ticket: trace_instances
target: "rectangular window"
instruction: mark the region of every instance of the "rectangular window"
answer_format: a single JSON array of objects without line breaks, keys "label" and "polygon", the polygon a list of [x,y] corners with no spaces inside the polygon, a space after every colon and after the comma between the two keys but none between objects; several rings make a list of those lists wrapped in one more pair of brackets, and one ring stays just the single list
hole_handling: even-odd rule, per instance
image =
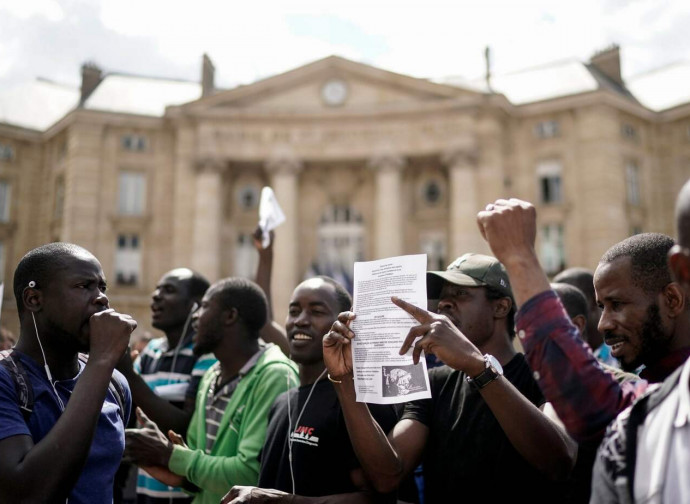
[{"label": "rectangular window", "polygon": [[53,215],[54,219],[61,219],[63,215],[64,208],[65,186],[64,181],[64,177],[61,176],[56,179],[55,186],[55,197],[54,202]]},{"label": "rectangular window", "polygon": [[141,273],[141,250],[139,236],[136,234],[119,234],[117,238],[115,260],[115,268],[116,284],[126,286],[134,286],[139,284]]},{"label": "rectangular window", "polygon": [[119,204],[118,206],[120,215],[143,215],[145,210],[146,182],[145,174],[140,172],[122,171],[119,176]]},{"label": "rectangular window", "polygon": [[548,275],[552,275],[562,271],[565,267],[564,230],[562,224],[548,224],[541,227],[541,236],[540,259],[545,271]]},{"label": "rectangular window", "polygon": [[427,254],[427,269],[432,271],[445,270],[447,266],[447,251],[445,235],[443,232],[428,232],[420,234],[420,248],[421,252]]},{"label": "rectangular window", "polygon": [[628,203],[633,206],[639,206],[640,204],[639,170],[638,164],[633,161],[629,161],[626,165],[626,177],[627,199]]},{"label": "rectangular window", "polygon": [[9,145],[0,143],[0,161],[10,161],[14,160],[15,156],[15,152],[14,147]]},{"label": "rectangular window", "polygon": [[256,269],[258,264],[258,255],[255,247],[253,243],[253,238],[250,232],[239,233],[235,247],[234,268],[234,275],[236,276],[253,279],[256,273]]},{"label": "rectangular window", "polygon": [[9,182],[0,181],[0,222],[8,222],[10,219],[11,189],[11,186]]},{"label": "rectangular window", "polygon": [[124,135],[122,138],[122,146],[124,150],[132,151],[137,152],[143,152],[147,150],[147,146],[148,142],[146,137],[142,135],[135,135]]},{"label": "rectangular window", "polygon": [[545,139],[546,138],[552,138],[560,136],[560,129],[559,122],[555,120],[550,120],[539,122],[534,128],[534,133],[537,138]]},{"label": "rectangular window", "polygon": [[537,166],[537,173],[539,184],[540,199],[542,203],[549,204],[557,204],[562,203],[562,184],[561,175],[562,169],[560,161],[542,161]]}]

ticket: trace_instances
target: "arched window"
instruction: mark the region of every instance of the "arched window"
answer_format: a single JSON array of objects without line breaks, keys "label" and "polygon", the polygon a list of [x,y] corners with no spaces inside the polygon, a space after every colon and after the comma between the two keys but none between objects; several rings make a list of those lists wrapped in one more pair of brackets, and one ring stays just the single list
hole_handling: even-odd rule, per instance
[{"label": "arched window", "polygon": [[362,217],[355,209],[348,205],[330,205],[322,214],[318,228],[318,250],[316,259],[307,273],[307,277],[315,275],[325,275],[330,276],[341,283],[351,292],[352,288],[353,262],[364,260],[364,227]]}]

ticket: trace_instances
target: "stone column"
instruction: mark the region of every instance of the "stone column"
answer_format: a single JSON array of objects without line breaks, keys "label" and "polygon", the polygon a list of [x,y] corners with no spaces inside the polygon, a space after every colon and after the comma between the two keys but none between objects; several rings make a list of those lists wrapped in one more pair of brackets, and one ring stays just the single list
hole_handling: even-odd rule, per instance
[{"label": "stone column", "polygon": [[449,180],[450,216],[449,220],[450,232],[449,262],[467,252],[488,253],[488,248],[479,231],[476,221],[476,217],[481,205],[478,198],[477,169],[477,156],[473,150],[461,150],[449,152],[443,155],[441,160],[449,169]]},{"label": "stone column", "polygon": [[299,256],[299,174],[303,166],[300,161],[292,157],[282,158],[267,160],[265,167],[270,176],[272,188],[287,220],[275,230],[274,262],[271,285],[274,320],[282,323],[286,317],[291,294],[301,279],[298,260]]},{"label": "stone column", "polygon": [[194,226],[192,238],[192,268],[207,277],[210,282],[214,282],[220,278],[220,247],[221,243],[223,172],[224,164],[216,160],[206,160],[197,164]]},{"label": "stone column", "polygon": [[[113,191],[103,186],[103,173],[101,167],[103,160],[103,127],[92,124],[75,124],[68,130],[66,163],[65,168],[65,187],[62,234],[61,239],[70,242],[79,244],[101,257],[106,250],[111,257],[115,241],[99,241],[103,224],[98,218],[103,214],[101,207],[103,200],[108,201]],[[116,208],[114,200],[111,208]]]},{"label": "stone column", "polygon": [[[174,144],[172,181],[167,182],[170,188],[163,197],[167,198],[171,213],[166,220],[165,225],[172,234],[172,249],[161,246],[156,249],[160,257],[165,257],[165,261],[152,269],[156,272],[150,278],[151,286],[155,285],[162,273],[174,267],[183,266],[191,267],[193,252],[193,237],[195,225],[195,199],[194,192],[189,193],[196,185],[198,158],[196,151],[196,147],[198,143],[196,128],[187,122],[177,120],[174,125]],[[162,235],[156,240],[162,243],[166,243],[167,235]],[[157,192],[161,189],[157,187],[153,190]],[[169,253],[169,257],[164,256]]]},{"label": "stone column", "polygon": [[375,230],[375,259],[401,255],[404,249],[403,242],[403,221],[401,199],[401,174],[405,164],[404,158],[397,156],[385,156],[372,159],[368,165],[376,172],[376,191],[375,214],[376,223]]}]

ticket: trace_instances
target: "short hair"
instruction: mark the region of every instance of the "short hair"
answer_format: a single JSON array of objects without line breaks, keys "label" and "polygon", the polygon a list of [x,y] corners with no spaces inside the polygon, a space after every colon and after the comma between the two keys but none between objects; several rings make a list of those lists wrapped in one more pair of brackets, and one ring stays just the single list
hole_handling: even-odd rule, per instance
[{"label": "short hair", "polygon": [[188,283],[188,292],[190,298],[196,300],[200,300],[203,296],[210,286],[210,283],[204,276],[197,272],[192,270],[193,274],[190,278],[186,280]]},{"label": "short hair", "polygon": [[23,313],[24,309],[23,302],[23,293],[30,281],[34,281],[37,288],[45,287],[57,271],[62,270],[66,258],[87,254],[95,258],[91,252],[75,244],[60,242],[55,242],[40,246],[29,251],[20,261],[15,270],[13,282],[13,289],[19,314]]},{"label": "short hair", "polygon": [[506,324],[508,333],[510,340],[513,340],[515,336],[515,317],[517,309],[515,301],[512,297],[508,296],[504,293],[492,287],[488,286],[484,286],[485,293],[487,300],[495,300],[503,298],[509,298],[511,301],[511,307],[509,312],[506,318]]},{"label": "short hair", "polygon": [[659,292],[672,281],[667,264],[667,254],[674,244],[673,238],[660,233],[642,233],[630,237],[612,246],[600,259],[599,264],[608,264],[620,258],[631,257],[631,273],[633,284],[642,289],[648,294]]},{"label": "short hair", "polygon": [[319,275],[314,277],[322,280],[326,283],[334,287],[336,296],[336,301],[339,312],[349,311],[352,307],[352,298],[347,290],[338,282],[332,278],[328,276],[323,275]]},{"label": "short hair", "polygon": [[553,283],[568,284],[575,287],[581,291],[581,292],[591,304],[596,304],[596,296],[593,281],[593,273],[588,269],[580,267],[572,267],[574,268],[569,268],[556,275],[553,279]]},{"label": "short hair", "polygon": [[567,313],[571,320],[576,316],[581,315],[587,318],[589,311],[589,305],[583,292],[578,288],[573,285],[566,283],[560,283],[556,282],[551,284],[551,287],[556,293],[560,299]]},{"label": "short hair", "polygon": [[236,277],[232,277],[220,280],[212,285],[207,292],[207,296],[217,298],[223,309],[236,308],[239,317],[243,322],[252,337],[258,338],[260,329],[264,326],[267,320],[268,305],[266,297],[262,289],[255,283],[248,279]]}]

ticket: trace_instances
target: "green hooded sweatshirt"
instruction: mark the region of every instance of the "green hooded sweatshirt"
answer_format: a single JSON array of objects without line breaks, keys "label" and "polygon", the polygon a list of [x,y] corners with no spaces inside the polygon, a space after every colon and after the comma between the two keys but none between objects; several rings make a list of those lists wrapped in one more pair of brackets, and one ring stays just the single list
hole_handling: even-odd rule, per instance
[{"label": "green hooded sweatshirt", "polygon": [[258,454],[264,443],[266,435],[268,412],[276,397],[298,383],[297,366],[285,356],[277,346],[273,345],[268,347],[252,369],[240,381],[232,395],[221,421],[215,443],[210,454],[205,454],[206,434],[205,404],[208,391],[215,374],[213,367],[204,374],[197,393],[195,410],[187,432],[188,448],[175,445],[169,464],[170,471],[182,476],[201,489],[192,502],[196,504],[209,503],[217,504],[233,485],[255,486],[258,482],[259,468]]}]

